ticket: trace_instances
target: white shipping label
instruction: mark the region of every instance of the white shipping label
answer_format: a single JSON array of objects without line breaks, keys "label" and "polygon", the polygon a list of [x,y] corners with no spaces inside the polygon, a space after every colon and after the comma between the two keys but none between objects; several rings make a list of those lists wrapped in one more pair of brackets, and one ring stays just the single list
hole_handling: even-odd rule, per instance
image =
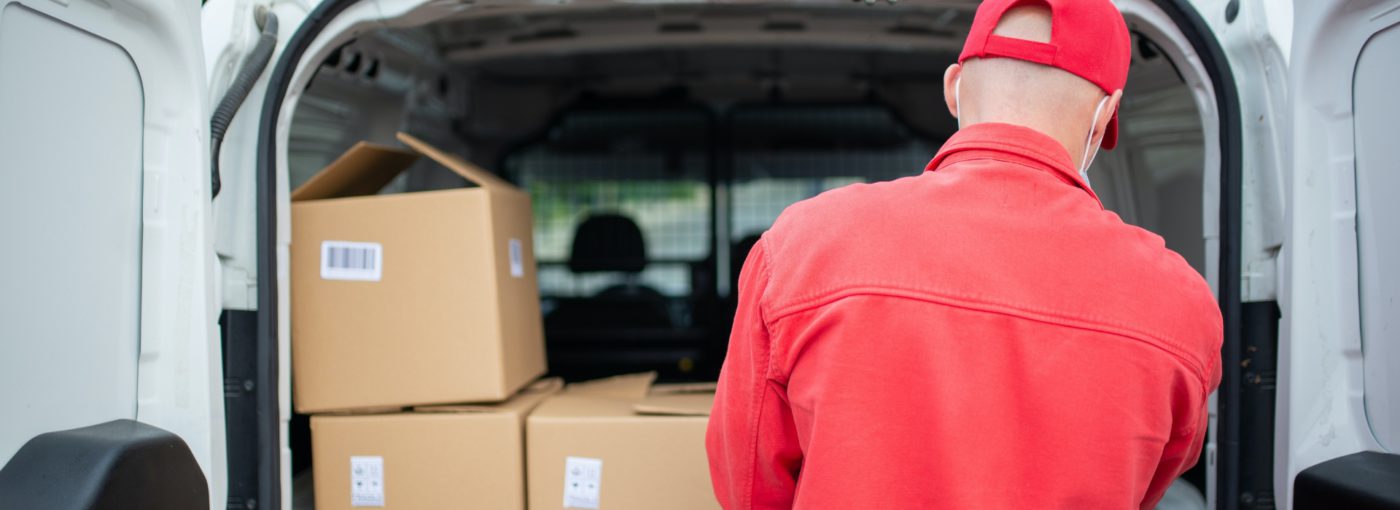
[{"label": "white shipping label", "polygon": [[379,456],[351,456],[351,507],[385,507],[385,500],[383,480],[383,458]]},{"label": "white shipping label", "polygon": [[521,240],[512,238],[508,240],[508,256],[511,276],[518,278],[523,277],[524,273],[523,250]]},{"label": "white shipping label", "polygon": [[599,508],[602,460],[593,458],[575,457],[566,457],[564,495],[563,504],[565,508],[597,510]]},{"label": "white shipping label", "polygon": [[337,241],[323,241],[321,247],[321,278],[328,280],[380,281],[382,276],[383,250],[381,243]]}]

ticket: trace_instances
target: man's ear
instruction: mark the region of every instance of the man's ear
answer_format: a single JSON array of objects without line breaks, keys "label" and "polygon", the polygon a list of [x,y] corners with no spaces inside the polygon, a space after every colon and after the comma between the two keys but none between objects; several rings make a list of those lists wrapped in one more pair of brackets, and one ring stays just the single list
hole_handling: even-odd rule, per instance
[{"label": "man's ear", "polygon": [[1114,92],[1106,103],[1103,109],[1094,120],[1092,136],[1093,135],[1094,146],[1101,144],[1106,132],[1107,126],[1120,106],[1122,95],[1122,90],[1120,89]]},{"label": "man's ear", "polygon": [[954,118],[959,118],[959,107],[956,89],[957,83],[961,76],[963,68],[961,64],[955,63],[946,68],[944,79],[944,84],[945,102],[949,112]]}]

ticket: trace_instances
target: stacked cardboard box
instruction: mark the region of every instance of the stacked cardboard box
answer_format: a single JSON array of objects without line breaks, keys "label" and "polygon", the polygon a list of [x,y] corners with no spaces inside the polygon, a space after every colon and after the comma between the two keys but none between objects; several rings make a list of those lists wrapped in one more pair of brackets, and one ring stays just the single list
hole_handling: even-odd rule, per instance
[{"label": "stacked cardboard box", "polygon": [[531,410],[563,384],[557,379],[545,379],[533,385],[507,401],[497,404],[425,406],[415,408],[410,412],[358,415],[318,415],[311,418],[317,508],[326,509],[362,507],[525,509],[524,420]]},{"label": "stacked cardboard box", "polygon": [[[292,194],[291,292],[294,405],[298,412],[311,414],[317,503],[320,508],[436,508],[462,505],[481,508],[524,508],[523,420],[532,408],[558,389],[558,381],[540,383],[516,394],[546,371],[532,241],[531,207],[528,195],[480,168],[402,133],[399,137],[412,151],[360,142]],[[478,186],[454,190],[376,195],[385,185],[419,159],[422,154]],[[481,405],[431,406],[475,402]]]},{"label": "stacked cardboard box", "polygon": [[652,385],[656,374],[646,373],[573,384],[538,406],[528,419],[527,438],[529,508],[536,510],[568,508],[619,510],[669,509],[678,510],[710,510],[719,508],[712,491],[704,445],[705,431],[714,394],[714,385]]},{"label": "stacked cardboard box", "polygon": [[[305,413],[445,403],[503,400],[545,372],[541,319],[532,246],[532,218],[529,196],[486,171],[401,132],[398,138],[418,152],[359,143],[293,193],[291,268],[293,366],[296,410]],[[373,194],[417,160],[421,153],[479,187],[439,191],[378,195]]]},{"label": "stacked cardboard box", "polygon": [[[294,404],[298,412],[311,414],[316,505],[320,508],[450,508],[532,509],[715,509],[704,448],[704,434],[713,396],[713,385],[654,385],[655,374],[635,374],[564,386],[556,378],[532,382],[546,371],[532,246],[532,222],[529,196],[487,172],[408,135],[398,136],[411,150],[359,143],[293,193],[291,269]],[[382,195],[375,193],[424,155],[478,186],[464,189]]]},{"label": "stacked cardboard box", "polygon": [[529,509],[684,510],[718,510],[712,491],[704,447],[705,429],[714,394],[714,385],[652,385],[656,374],[646,373],[572,384],[560,391],[559,379],[543,379],[502,404],[422,406],[411,411],[380,414],[316,415],[312,419],[317,508],[334,509],[361,507],[522,509]]}]

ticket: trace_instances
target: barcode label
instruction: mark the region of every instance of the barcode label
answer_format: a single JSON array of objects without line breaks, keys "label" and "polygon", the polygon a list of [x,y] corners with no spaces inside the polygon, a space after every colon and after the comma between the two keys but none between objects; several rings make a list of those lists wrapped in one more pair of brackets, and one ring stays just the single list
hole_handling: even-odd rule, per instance
[{"label": "barcode label", "polygon": [[383,251],[381,243],[334,241],[323,241],[321,248],[321,278],[329,280],[380,281],[382,275]]}]

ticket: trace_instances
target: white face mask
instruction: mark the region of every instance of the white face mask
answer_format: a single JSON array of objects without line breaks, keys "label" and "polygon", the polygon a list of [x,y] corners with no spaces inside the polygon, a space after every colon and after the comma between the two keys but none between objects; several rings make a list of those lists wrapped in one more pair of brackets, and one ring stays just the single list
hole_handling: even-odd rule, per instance
[{"label": "white face mask", "polygon": [[960,114],[960,90],[961,78],[960,74],[955,83],[955,116],[958,122],[958,128],[962,130],[962,122]]},{"label": "white face mask", "polygon": [[1105,96],[1098,105],[1091,119],[1091,125],[1086,140],[1084,153],[1081,159],[1081,165],[1079,172],[1086,185],[1089,185],[1089,178],[1088,171],[1097,153],[1098,148],[1092,144],[1093,131],[1097,123],[1098,117],[1107,103],[1111,96]]}]

